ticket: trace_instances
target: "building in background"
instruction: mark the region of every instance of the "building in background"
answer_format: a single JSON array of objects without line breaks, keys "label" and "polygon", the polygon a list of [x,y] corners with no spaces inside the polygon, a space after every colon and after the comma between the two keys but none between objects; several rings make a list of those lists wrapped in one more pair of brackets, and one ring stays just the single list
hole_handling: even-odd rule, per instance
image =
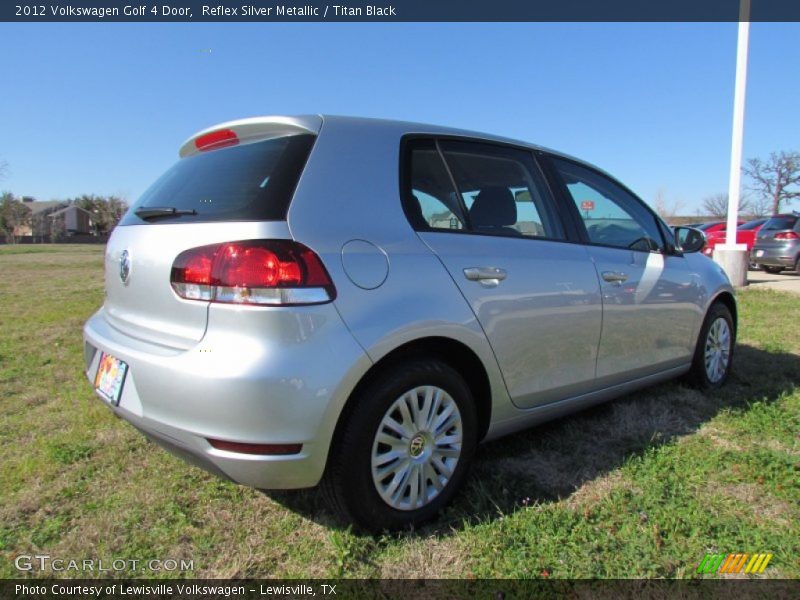
[{"label": "building in background", "polygon": [[37,201],[30,197],[22,197],[23,204],[31,211],[29,223],[15,228],[14,233],[15,237],[51,238],[81,234],[85,235],[95,233],[92,213],[86,209],[73,205],[66,201],[55,200],[51,201]]},{"label": "building in background", "polygon": [[51,221],[50,232],[53,236],[61,235],[90,234],[93,232],[92,213],[84,209],[74,205],[69,205],[49,213],[46,217]]}]

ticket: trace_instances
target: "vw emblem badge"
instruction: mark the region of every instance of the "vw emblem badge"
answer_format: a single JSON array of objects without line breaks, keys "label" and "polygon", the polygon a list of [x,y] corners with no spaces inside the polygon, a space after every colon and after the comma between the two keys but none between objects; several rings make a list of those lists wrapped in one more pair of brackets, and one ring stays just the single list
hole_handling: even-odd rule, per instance
[{"label": "vw emblem badge", "polygon": [[410,446],[410,453],[413,458],[419,457],[422,453],[425,445],[424,440],[421,436],[417,436],[412,439]]},{"label": "vw emblem badge", "polygon": [[127,284],[130,276],[130,272],[131,264],[130,255],[127,249],[122,252],[120,256],[119,267],[119,274],[120,278],[123,283]]}]

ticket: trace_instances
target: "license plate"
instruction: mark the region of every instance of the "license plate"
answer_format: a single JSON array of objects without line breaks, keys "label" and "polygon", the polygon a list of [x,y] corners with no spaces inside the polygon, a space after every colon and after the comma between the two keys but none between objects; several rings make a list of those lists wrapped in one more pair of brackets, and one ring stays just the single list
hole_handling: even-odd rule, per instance
[{"label": "license plate", "polygon": [[118,405],[119,403],[124,382],[128,369],[128,365],[124,362],[108,354],[102,352],[97,373],[95,379],[95,389],[99,394],[114,406]]},{"label": "license plate", "polygon": [[764,252],[764,250],[758,250],[755,252],[755,256],[758,257],[759,257],[763,256]]}]

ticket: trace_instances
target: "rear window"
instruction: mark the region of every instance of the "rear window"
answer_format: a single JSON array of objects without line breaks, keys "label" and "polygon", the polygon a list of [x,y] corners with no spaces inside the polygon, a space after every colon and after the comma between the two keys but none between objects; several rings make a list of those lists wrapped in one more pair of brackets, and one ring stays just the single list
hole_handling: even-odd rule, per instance
[{"label": "rear window", "polygon": [[763,228],[765,230],[779,230],[792,229],[797,221],[797,217],[789,216],[783,216],[779,217],[773,217],[767,221]]},{"label": "rear window", "polygon": [[[121,225],[231,221],[284,220],[294,191],[315,139],[312,134],[281,137],[207,152],[179,160],[142,195],[121,220]],[[135,213],[139,208],[172,207],[180,211],[194,210],[198,214],[164,217],[147,221],[140,219]]]},{"label": "rear window", "polygon": [[722,222],[709,222],[711,223],[706,223],[698,225],[694,228],[704,231],[714,226],[716,226],[722,224]]},{"label": "rear window", "polygon": [[757,228],[765,223],[765,219],[761,219],[748,222],[738,228],[740,230],[752,230]]}]

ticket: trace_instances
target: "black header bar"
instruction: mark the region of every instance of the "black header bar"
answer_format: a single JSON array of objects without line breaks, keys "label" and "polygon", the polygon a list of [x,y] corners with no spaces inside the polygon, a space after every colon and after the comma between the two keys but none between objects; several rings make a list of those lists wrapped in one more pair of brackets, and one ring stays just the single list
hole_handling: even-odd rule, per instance
[{"label": "black header bar", "polygon": [[[288,2],[277,0],[65,0],[4,0],[0,5],[0,21],[13,22],[357,22],[665,22],[734,22],[740,20],[740,0],[369,0],[311,0]],[[800,3],[796,0],[752,0],[749,19],[755,22],[800,21]]]}]

